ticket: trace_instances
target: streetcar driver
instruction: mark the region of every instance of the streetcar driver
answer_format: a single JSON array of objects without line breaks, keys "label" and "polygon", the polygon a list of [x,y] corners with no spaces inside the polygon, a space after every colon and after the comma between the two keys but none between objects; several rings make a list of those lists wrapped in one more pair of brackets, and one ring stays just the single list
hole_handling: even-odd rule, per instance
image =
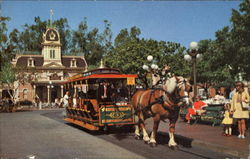
[{"label": "streetcar driver", "polygon": [[105,80],[101,83],[100,84],[100,85],[98,89],[98,95],[99,101],[103,102],[107,102],[110,101],[110,97],[111,89],[110,83],[109,83]]}]

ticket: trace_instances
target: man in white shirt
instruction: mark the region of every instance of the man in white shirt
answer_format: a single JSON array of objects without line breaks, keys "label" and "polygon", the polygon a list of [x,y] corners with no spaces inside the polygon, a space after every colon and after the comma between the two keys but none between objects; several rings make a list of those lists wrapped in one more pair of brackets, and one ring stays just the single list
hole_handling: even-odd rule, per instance
[{"label": "man in white shirt", "polygon": [[64,107],[67,107],[69,103],[68,101],[69,99],[69,91],[67,91],[63,98]]}]

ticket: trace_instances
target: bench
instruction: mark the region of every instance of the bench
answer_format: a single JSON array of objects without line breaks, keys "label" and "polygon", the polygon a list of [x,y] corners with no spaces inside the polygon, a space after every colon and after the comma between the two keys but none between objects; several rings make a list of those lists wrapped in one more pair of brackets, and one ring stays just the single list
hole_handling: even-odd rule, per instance
[{"label": "bench", "polygon": [[[192,120],[195,125],[197,122],[201,122],[212,123],[212,126],[219,125],[220,125],[224,117],[224,107],[222,106],[209,106],[202,108],[206,111],[204,113],[193,115],[191,117],[191,122]],[[180,112],[180,117],[183,119],[185,119],[185,116],[187,112],[187,108],[185,109],[181,109]]]},{"label": "bench", "polygon": [[205,112],[200,115],[196,115],[193,117],[197,119],[195,120],[198,121],[212,123],[212,126],[219,125],[220,125],[224,117],[224,108],[221,106],[212,106],[214,107],[209,106],[204,108]]}]

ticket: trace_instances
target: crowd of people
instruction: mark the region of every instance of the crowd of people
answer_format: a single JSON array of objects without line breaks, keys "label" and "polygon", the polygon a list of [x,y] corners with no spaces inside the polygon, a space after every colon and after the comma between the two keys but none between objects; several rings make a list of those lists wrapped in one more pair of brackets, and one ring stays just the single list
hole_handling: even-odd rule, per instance
[{"label": "crowd of people", "polygon": [[[236,81],[235,86],[231,88],[231,91],[229,95],[229,102],[226,102],[225,96],[219,91],[218,90],[213,100],[219,103],[224,103],[224,118],[222,121],[223,126],[224,124],[223,135],[224,136],[231,136],[232,134],[232,126],[235,122],[236,123],[238,128],[238,138],[244,139],[246,135],[246,130],[247,128],[245,123],[249,121],[249,117],[250,107],[249,109],[250,101],[250,82],[248,82],[248,84],[247,89],[242,81]],[[194,103],[193,101],[192,107],[187,109],[187,113],[185,118],[187,122],[187,124],[190,124],[190,120],[192,115],[200,115],[206,111],[204,108],[208,106],[207,102],[202,101],[200,96],[197,96],[197,97]],[[247,107],[243,107],[243,105],[249,106]]]},{"label": "crowd of people", "polygon": [[[123,83],[111,83],[106,80],[104,80],[98,85],[97,89],[90,90],[89,90],[87,99],[88,98],[92,98],[92,94],[97,100],[97,102],[107,102],[126,101],[128,98],[128,90],[121,84]],[[60,102],[63,108],[69,106],[69,103],[72,103],[71,107],[79,107],[79,99],[83,99],[86,98],[86,93],[80,90],[77,91],[72,93],[69,92],[71,91],[67,91],[64,96]]]}]

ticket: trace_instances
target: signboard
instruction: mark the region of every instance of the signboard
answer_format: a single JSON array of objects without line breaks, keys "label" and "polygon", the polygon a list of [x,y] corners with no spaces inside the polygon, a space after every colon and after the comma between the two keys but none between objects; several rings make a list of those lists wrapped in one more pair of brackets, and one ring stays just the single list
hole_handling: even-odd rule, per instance
[{"label": "signboard", "polygon": [[135,85],[135,78],[133,77],[128,77],[127,80],[127,85]]},{"label": "signboard", "polygon": [[68,77],[67,81],[68,80],[73,80],[79,78],[83,77],[82,76],[82,74],[78,74],[71,77]]},{"label": "signboard", "polygon": [[119,107],[115,106],[111,106],[109,107],[102,107],[100,110],[100,120],[101,124],[110,124],[125,123],[129,123],[133,122],[133,112],[131,108],[127,106],[121,106]]}]

